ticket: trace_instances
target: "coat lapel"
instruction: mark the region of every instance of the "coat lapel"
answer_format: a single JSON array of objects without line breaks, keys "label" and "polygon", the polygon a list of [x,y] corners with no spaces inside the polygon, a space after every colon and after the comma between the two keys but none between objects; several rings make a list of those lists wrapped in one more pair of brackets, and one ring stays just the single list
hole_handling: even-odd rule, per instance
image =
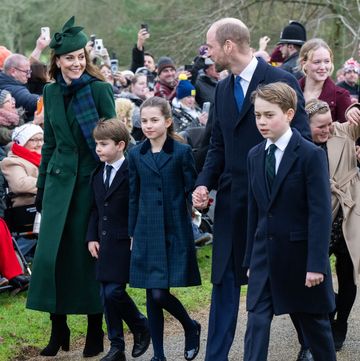
[{"label": "coat lapel", "polygon": [[106,198],[110,197],[113,192],[126,180],[127,174],[127,168],[128,170],[127,164],[127,160],[125,159],[120,168],[117,172],[106,194],[105,198]]},{"label": "coat lapel", "polygon": [[329,166],[329,170],[330,178],[333,178],[336,171],[337,166],[340,164],[340,157],[341,157],[346,143],[346,139],[335,135],[328,140],[328,145],[331,145],[327,147],[328,152]]},{"label": "coat lapel", "polygon": [[51,98],[52,106],[57,110],[52,112],[54,119],[55,123],[63,125],[61,127],[63,134],[64,132],[64,137],[73,143],[74,147],[75,146],[77,145],[72,132],[71,129],[70,125],[68,121],[68,117],[66,113],[65,108],[63,97],[63,95],[61,92],[60,86],[56,84],[57,85],[53,90],[51,93]]},{"label": "coat lapel", "polygon": [[268,201],[270,200],[270,196],[269,194],[268,187],[265,174],[265,142],[262,142],[258,149],[258,150],[254,157],[254,164],[257,164],[256,169],[257,169],[255,181],[259,184],[258,189],[261,193],[261,199],[264,199]]},{"label": "coat lapel", "polygon": [[269,207],[270,207],[276,196],[280,188],[282,183],[291,169],[298,157],[296,150],[298,148],[301,137],[299,133],[294,129],[292,128],[293,134],[286,148],[281,161],[278,171],[274,180],[272,191],[271,193]]}]

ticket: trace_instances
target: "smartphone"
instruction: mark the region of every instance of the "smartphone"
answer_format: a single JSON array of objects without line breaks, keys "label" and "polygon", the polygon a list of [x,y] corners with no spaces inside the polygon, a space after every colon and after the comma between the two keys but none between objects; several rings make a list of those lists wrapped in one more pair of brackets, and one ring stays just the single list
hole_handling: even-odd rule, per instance
[{"label": "smartphone", "polygon": [[104,48],[103,43],[103,39],[95,39],[94,42],[94,48],[96,52],[97,53],[101,53],[103,48]]},{"label": "smartphone", "polygon": [[90,40],[92,44],[92,47],[94,47],[95,43],[96,36],[97,35],[93,34],[91,35],[90,36]]},{"label": "smartphone", "polygon": [[148,24],[141,24],[141,29],[145,29],[148,33],[149,32],[148,28]]},{"label": "smartphone", "polygon": [[116,74],[114,73],[118,72],[118,60],[116,59],[111,59],[110,61],[112,74]]},{"label": "smartphone", "polygon": [[43,39],[50,40],[50,28],[48,27],[41,27],[41,35],[45,38]]},{"label": "smartphone", "polygon": [[205,113],[209,113],[211,103],[209,102],[204,102],[202,108],[202,112]]},{"label": "smartphone", "polygon": [[193,68],[193,65],[184,65],[184,70],[187,71],[191,72]]}]

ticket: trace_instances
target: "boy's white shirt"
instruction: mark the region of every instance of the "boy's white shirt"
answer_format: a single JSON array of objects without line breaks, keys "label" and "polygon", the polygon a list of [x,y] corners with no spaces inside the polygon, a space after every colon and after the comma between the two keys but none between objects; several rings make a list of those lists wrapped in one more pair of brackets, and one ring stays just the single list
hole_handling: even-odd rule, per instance
[{"label": "boy's white shirt", "polygon": [[123,157],[111,164],[106,162],[105,163],[104,169],[103,172],[103,180],[105,184],[106,174],[106,165],[110,165],[113,167],[110,175],[109,186],[110,186],[115,177],[118,170],[119,170],[125,159],[124,155]]},{"label": "boy's white shirt", "polygon": [[269,139],[267,139],[265,147],[265,150],[268,150],[269,146],[272,144],[275,144],[277,148],[275,152],[275,157],[276,161],[275,168],[275,174],[277,174],[278,169],[283,156],[285,150],[290,140],[293,133],[290,127],[275,143],[274,143]]}]

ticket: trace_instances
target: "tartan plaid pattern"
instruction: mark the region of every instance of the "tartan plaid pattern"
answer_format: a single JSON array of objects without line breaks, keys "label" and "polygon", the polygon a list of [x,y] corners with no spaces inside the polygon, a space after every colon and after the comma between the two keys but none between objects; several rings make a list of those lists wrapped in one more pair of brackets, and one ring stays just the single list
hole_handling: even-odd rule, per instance
[{"label": "tartan plaid pattern", "polygon": [[93,138],[92,133],[96,125],[99,120],[99,116],[96,107],[91,90],[90,83],[99,80],[85,72],[84,72],[79,79],[74,79],[70,85],[66,84],[61,74],[58,75],[57,80],[61,87],[62,93],[65,95],[72,95],[73,97],[72,105],[75,115],[85,139],[95,159],[99,159],[95,151],[95,142]]}]

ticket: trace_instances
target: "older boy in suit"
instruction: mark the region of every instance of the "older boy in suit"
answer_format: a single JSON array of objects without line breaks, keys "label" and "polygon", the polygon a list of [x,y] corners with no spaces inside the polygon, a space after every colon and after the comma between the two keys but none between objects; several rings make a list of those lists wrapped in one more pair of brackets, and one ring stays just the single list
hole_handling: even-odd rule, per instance
[{"label": "older boy in suit", "polygon": [[331,226],[331,211],[329,178],[325,152],[300,136],[298,131],[289,127],[295,113],[297,100],[295,91],[285,83],[279,82],[258,87],[253,96],[257,128],[266,140],[250,150],[248,158],[249,191],[248,198],[248,234],[244,265],[248,270],[249,282],[247,298],[248,321],[245,339],[244,361],[266,361],[267,356],[271,322],[273,315],[288,313],[298,321],[310,347],[315,361],[335,361],[336,357],[328,314],[335,308],[330,267],[328,257],[328,250]]},{"label": "older boy in suit", "polygon": [[96,151],[103,164],[96,169],[92,176],[91,182],[94,196],[94,206],[90,217],[87,235],[88,248],[92,256],[97,259],[97,278],[101,283],[101,294],[108,331],[108,337],[111,343],[110,351],[100,361],[126,361],[123,328],[123,321],[126,322],[134,336],[134,344],[132,352],[132,357],[138,357],[146,351],[150,342],[150,335],[146,317],[142,315],[135,304],[126,291],[126,284],[129,278],[130,252],[130,239],[128,235],[128,209],[129,193],[128,164],[124,156],[124,152],[130,139],[129,134],[124,124],[115,119],[100,122],[93,131],[96,144]]}]

